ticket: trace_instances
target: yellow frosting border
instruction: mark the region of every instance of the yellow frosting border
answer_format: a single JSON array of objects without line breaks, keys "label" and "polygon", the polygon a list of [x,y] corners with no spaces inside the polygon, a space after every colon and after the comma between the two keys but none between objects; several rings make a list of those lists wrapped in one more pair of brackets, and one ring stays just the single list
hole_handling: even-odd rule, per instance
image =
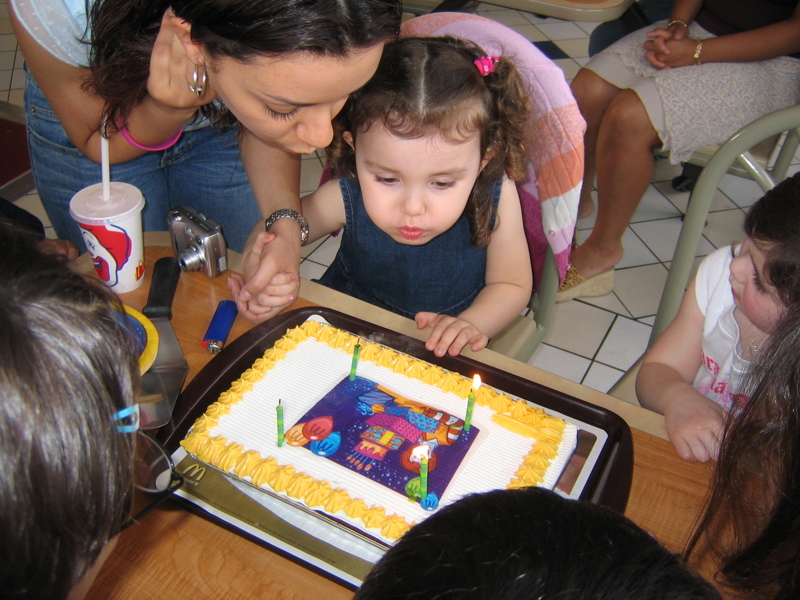
[{"label": "yellow frosting border", "polygon": [[[209,432],[218,425],[220,418],[229,412],[232,405],[242,401],[244,395],[301,341],[311,338],[352,354],[357,342],[361,345],[359,360],[369,361],[459,396],[466,401],[472,389],[472,380],[466,377],[315,320],[310,320],[289,330],[248,369],[198,418],[181,444],[190,455],[221,470],[233,473],[241,478],[249,476],[253,485],[259,486],[267,485],[277,492],[302,501],[311,508],[321,508],[332,514],[342,510],[351,518],[361,520],[367,528],[379,528],[386,539],[396,540],[414,524],[397,515],[387,515],[383,506],[368,506],[359,498],[351,498],[347,490],[332,487],[328,481],[314,479],[304,473],[297,473],[292,465],[279,465],[274,457],[265,457],[221,436],[210,436]],[[541,485],[552,460],[556,457],[566,424],[562,419],[548,415],[545,411],[483,385],[474,393],[476,405],[487,407],[494,411],[493,422],[517,434],[536,440],[507,487],[512,488]]]}]

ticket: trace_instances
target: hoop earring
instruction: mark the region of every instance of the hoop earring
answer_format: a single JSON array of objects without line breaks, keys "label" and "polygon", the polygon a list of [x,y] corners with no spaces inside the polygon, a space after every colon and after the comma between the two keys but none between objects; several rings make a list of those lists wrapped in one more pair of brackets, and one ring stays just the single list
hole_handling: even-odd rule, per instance
[{"label": "hoop earring", "polygon": [[204,63],[196,62],[191,77],[191,83],[189,83],[189,88],[198,98],[202,98],[206,89],[207,77]]}]

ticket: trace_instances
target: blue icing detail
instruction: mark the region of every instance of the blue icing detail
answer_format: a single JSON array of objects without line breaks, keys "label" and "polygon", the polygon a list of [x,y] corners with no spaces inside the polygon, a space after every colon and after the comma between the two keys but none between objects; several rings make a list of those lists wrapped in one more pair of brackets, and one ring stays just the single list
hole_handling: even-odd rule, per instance
[{"label": "blue icing detail", "polygon": [[419,413],[412,413],[408,417],[408,421],[419,429],[426,432],[435,432],[439,424],[436,420]]},{"label": "blue icing detail", "polygon": [[424,500],[420,500],[420,504],[422,508],[429,511],[433,511],[438,507],[439,503],[439,499],[437,495],[433,492],[429,492]]},{"label": "blue icing detail", "polygon": [[387,404],[393,401],[394,397],[382,391],[375,389],[373,389],[365,393],[359,395],[359,400],[368,404]]},{"label": "blue icing detail", "polygon": [[329,456],[335,453],[339,449],[342,439],[340,432],[333,432],[322,440],[312,442],[309,446],[310,450],[315,454],[321,456]]},{"label": "blue icing detail", "polygon": [[388,414],[402,417],[407,419],[407,414],[411,411],[406,407],[398,406],[394,404],[391,405],[386,407],[385,411],[387,415]]}]

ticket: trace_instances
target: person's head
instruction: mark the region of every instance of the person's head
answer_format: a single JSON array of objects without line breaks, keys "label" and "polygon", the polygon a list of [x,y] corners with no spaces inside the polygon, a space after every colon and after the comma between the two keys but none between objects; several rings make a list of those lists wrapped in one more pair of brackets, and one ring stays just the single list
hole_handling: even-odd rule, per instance
[{"label": "person's head", "polygon": [[5,598],[65,598],[124,523],[133,486],[133,435],[117,433],[114,414],[134,404],[139,375],[134,348],[119,319],[119,304],[103,285],[68,269],[62,257],[39,253],[35,239],[4,222],[0,222],[0,375],[0,555],[0,587]]},{"label": "person's head", "polygon": [[[93,87],[108,103],[108,110],[113,122],[127,117],[146,94],[151,52],[165,10],[174,10],[173,27],[191,63],[203,64],[208,74],[209,96],[216,94],[235,118],[258,137],[293,152],[309,152],[329,144],[332,137],[331,120],[338,112],[351,92],[365,84],[377,67],[383,45],[398,34],[401,15],[400,0],[101,0],[93,7]],[[204,111],[214,116],[216,107],[210,105]]]},{"label": "person's head", "polygon": [[529,103],[520,77],[510,59],[501,56],[496,62],[487,57],[493,71],[484,77],[474,62],[486,54],[473,44],[450,37],[433,38],[404,38],[387,45],[376,74],[365,87],[354,93],[335,122],[337,134],[329,150],[334,174],[358,178],[363,193],[365,207],[373,222],[400,243],[422,244],[450,228],[466,209],[472,224],[473,244],[484,245],[488,243],[492,213],[490,186],[506,174],[513,179],[523,178],[525,170],[524,130],[529,118]]},{"label": "person's head", "polygon": [[800,173],[787,179],[765,194],[749,211],[745,219],[744,228],[747,237],[738,255],[731,263],[731,282],[736,303],[751,323],[766,333],[772,333],[787,308],[800,305],[800,207]]},{"label": "person's head", "polygon": [[718,558],[720,582],[748,591],[752,598],[797,598],[800,593],[800,306],[795,305],[786,312],[766,345],[760,349],[750,367],[740,391],[750,400],[728,417],[706,507],[685,552],[686,556],[710,552]]},{"label": "person's head", "polygon": [[369,573],[353,600],[418,600],[434,598],[438,600],[521,600],[544,598],[563,600],[616,600],[719,599],[712,586],[690,570],[680,559],[666,550],[650,535],[622,515],[596,505],[564,499],[552,492],[532,487],[470,495],[438,512],[408,531]]}]

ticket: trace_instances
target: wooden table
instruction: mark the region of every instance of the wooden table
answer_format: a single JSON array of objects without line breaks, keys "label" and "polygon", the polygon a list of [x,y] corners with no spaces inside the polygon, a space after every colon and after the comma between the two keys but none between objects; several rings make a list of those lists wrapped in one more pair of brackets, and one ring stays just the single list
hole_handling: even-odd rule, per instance
[{"label": "wooden table", "polygon": [[[168,502],[124,532],[90,591],[89,599],[205,598],[336,599],[351,598],[352,592],[323,576],[217,526]],[[476,359],[616,412],[631,425],[634,444],[634,475],[626,515],[653,534],[670,550],[680,552],[701,506],[712,467],[682,461],[666,438],[662,416],[485,349],[473,355]],[[199,345],[219,300],[229,299],[225,276],[211,280],[198,272],[181,274],[173,306],[173,325],[190,366],[187,382],[213,357]],[[323,305],[420,339],[425,339],[412,322],[304,279],[297,306]],[[167,235],[146,233],[146,283],[139,289],[122,296],[125,303],[140,310],[146,302],[152,266],[156,259],[171,254]],[[237,317],[229,341],[250,329],[252,324]],[[710,565],[699,565],[700,571],[709,576]],[[83,258],[82,268],[90,268],[90,263]]]}]

